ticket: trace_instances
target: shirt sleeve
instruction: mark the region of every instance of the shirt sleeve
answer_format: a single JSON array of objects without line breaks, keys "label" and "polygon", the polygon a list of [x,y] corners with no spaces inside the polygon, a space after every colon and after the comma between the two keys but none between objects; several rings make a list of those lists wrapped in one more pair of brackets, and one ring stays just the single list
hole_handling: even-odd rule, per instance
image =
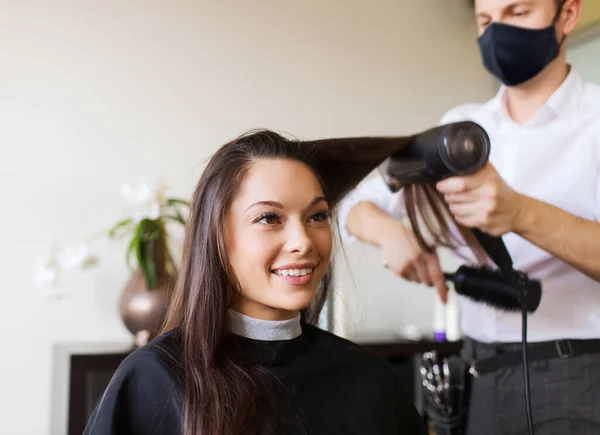
[{"label": "shirt sleeve", "polygon": [[599,120],[595,138],[596,142],[596,146],[597,154],[596,153],[597,161],[596,184],[595,211],[594,216],[596,221],[600,222],[600,120]]},{"label": "shirt sleeve", "polygon": [[[360,202],[369,202],[373,203],[381,210],[385,213],[399,220],[406,218],[406,211],[402,197],[402,189],[394,193],[389,190],[381,174],[376,172],[373,176],[366,179],[345,197],[340,204],[338,211],[338,223],[341,240],[346,243],[353,243],[357,238],[349,232],[347,226],[347,219],[351,209]],[[465,118],[464,112],[470,108],[469,104],[451,109],[444,114],[440,120],[439,125],[458,121]]]},{"label": "shirt sleeve", "polygon": [[373,203],[380,209],[387,214],[398,219],[402,219],[406,214],[402,199],[402,190],[392,193],[387,186],[382,176],[378,173],[373,176],[364,180],[359,186],[347,195],[345,199],[340,204],[338,212],[339,219],[338,221],[340,236],[343,242],[350,243],[355,241],[356,237],[349,232],[347,228],[347,219],[351,209],[360,202],[369,202]]}]

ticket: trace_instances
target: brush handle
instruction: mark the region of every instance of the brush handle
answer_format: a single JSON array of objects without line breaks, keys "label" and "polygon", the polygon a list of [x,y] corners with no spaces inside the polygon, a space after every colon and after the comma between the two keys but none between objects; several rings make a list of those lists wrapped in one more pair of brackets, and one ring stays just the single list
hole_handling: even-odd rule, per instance
[{"label": "brush handle", "polygon": [[512,270],[513,266],[513,261],[501,237],[498,237],[487,234],[476,228],[471,228],[472,232],[488,255],[491,259],[501,270],[505,271]]}]

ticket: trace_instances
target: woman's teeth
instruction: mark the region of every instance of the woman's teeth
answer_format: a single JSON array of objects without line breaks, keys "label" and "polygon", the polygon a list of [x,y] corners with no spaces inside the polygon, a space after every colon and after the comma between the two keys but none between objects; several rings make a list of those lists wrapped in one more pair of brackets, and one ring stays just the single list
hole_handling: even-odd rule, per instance
[{"label": "woman's teeth", "polygon": [[312,267],[311,269],[285,269],[275,270],[274,272],[279,275],[286,276],[303,276],[309,274],[313,272],[313,271]]}]

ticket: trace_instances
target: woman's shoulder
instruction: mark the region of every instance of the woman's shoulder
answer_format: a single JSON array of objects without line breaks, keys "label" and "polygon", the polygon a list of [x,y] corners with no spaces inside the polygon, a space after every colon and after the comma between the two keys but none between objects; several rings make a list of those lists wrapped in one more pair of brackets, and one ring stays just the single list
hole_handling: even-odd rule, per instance
[{"label": "woman's shoulder", "polygon": [[147,344],[134,350],[125,357],[115,371],[109,385],[109,390],[120,391],[126,391],[128,396],[132,397],[137,395],[152,394],[162,394],[166,391],[177,391],[181,385],[183,370],[181,362],[180,340],[178,332],[174,329],[156,338]]},{"label": "woman's shoulder", "polygon": [[122,361],[117,371],[123,374],[142,376],[146,375],[151,376],[159,372],[170,375],[176,375],[180,372],[182,367],[181,362],[182,349],[181,344],[181,336],[179,330],[175,329],[162,334],[145,345],[134,350]]},{"label": "woman's shoulder", "polygon": [[182,338],[181,329],[175,328],[158,336],[148,343],[136,350],[142,355],[146,355],[154,358],[164,364],[167,365],[179,364],[181,360],[182,350]]},{"label": "woman's shoulder", "polygon": [[181,422],[182,372],[180,361],[179,342],[176,331],[172,331],[158,337],[149,343],[131,352],[121,363],[113,375],[107,387],[95,407],[84,432],[85,435],[113,435],[122,433],[141,434],[177,433]]}]

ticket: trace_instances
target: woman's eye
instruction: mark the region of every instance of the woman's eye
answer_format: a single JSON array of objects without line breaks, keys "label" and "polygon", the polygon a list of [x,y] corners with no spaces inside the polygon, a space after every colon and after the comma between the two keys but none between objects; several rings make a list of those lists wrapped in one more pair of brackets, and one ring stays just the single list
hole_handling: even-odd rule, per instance
[{"label": "woman's eye", "polygon": [[326,211],[320,211],[313,214],[310,219],[316,222],[323,222],[327,221],[329,217],[329,213]]},{"label": "woman's eye", "polygon": [[282,221],[281,220],[280,216],[274,213],[268,213],[266,214],[262,215],[255,221],[263,224],[272,225],[278,224]]}]

